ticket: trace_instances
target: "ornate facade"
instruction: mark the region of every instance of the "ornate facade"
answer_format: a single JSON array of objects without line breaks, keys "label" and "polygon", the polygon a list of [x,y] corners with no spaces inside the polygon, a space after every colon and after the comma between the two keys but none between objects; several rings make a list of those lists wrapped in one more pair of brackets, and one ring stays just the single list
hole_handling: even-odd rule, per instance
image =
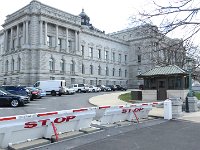
[{"label": "ornate facade", "polygon": [[[0,31],[0,61],[1,65],[0,76],[0,84],[12,84],[33,85],[37,80],[62,79],[66,80],[68,84],[74,83],[101,84],[116,84],[127,85],[130,87],[136,87],[140,84],[138,79],[136,77],[138,73],[147,71],[155,66],[158,59],[153,60],[153,55],[158,39],[152,37],[153,31],[146,31],[149,26],[143,26],[129,29],[110,34],[107,34],[93,27],[90,23],[90,18],[85,14],[83,9],[81,15],[77,16],[62,11],[33,0],[26,6],[10,15],[8,15],[3,26],[4,30]],[[182,53],[182,48],[175,51],[177,51]],[[150,27],[153,28],[157,28],[153,26]]]}]

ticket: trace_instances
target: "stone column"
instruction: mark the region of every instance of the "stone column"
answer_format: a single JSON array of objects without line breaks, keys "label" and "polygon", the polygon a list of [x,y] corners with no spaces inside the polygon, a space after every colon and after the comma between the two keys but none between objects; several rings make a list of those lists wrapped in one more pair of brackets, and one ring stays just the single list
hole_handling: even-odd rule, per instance
[{"label": "stone column", "polygon": [[13,28],[11,26],[10,39],[10,48],[12,51],[13,47]]},{"label": "stone column", "polygon": [[66,51],[69,52],[68,45],[68,28],[66,28]]},{"label": "stone column", "polygon": [[25,44],[25,42],[26,36],[25,38],[26,33],[25,35],[26,31],[24,30],[26,30],[25,26],[25,22],[23,22],[23,44]]},{"label": "stone column", "polygon": [[43,39],[45,39],[44,44],[47,45],[47,22],[45,22],[45,36],[44,34],[45,38]]},{"label": "stone column", "polygon": [[179,118],[179,117],[183,116],[182,109],[183,102],[182,99],[178,98],[170,98],[168,99],[172,101],[172,118],[175,119]]},{"label": "stone column", "polygon": [[58,25],[56,25],[56,33],[55,46],[57,50],[58,44]]},{"label": "stone column", "polygon": [[198,109],[197,105],[198,99],[195,97],[188,97],[189,113],[190,112],[194,112],[198,111]]},{"label": "stone column", "polygon": [[78,44],[77,35],[77,31],[75,31],[75,51],[77,51],[77,42]]},{"label": "stone column", "polygon": [[19,24],[17,24],[17,39],[16,44],[18,50],[19,44]]},{"label": "stone column", "polygon": [[8,31],[6,29],[4,32],[4,52],[7,52],[7,48],[8,44],[7,46],[8,42]]},{"label": "stone column", "polygon": [[29,30],[28,32],[29,28],[28,23],[30,22],[26,21],[26,43],[25,41],[26,45],[28,45],[29,37]]},{"label": "stone column", "polygon": [[40,21],[40,35],[39,44],[42,45],[43,45],[42,34],[43,33],[42,30],[43,21]]},{"label": "stone column", "polygon": [[79,52],[80,48],[80,32],[78,30],[77,35],[77,49]]}]

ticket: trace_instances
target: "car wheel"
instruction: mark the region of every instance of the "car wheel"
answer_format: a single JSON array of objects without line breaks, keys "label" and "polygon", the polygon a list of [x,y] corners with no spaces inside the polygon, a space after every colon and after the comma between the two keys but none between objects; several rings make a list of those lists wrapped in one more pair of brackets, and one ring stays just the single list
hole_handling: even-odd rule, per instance
[{"label": "car wheel", "polygon": [[69,95],[69,93],[70,92],[66,91],[66,95]]},{"label": "car wheel", "polygon": [[81,93],[81,89],[78,89],[78,92]]},{"label": "car wheel", "polygon": [[60,96],[63,94],[61,93],[57,94]]},{"label": "car wheel", "polygon": [[13,99],[12,101],[11,99],[10,105],[13,107],[18,107],[19,105],[19,101],[15,99]]},{"label": "car wheel", "polygon": [[51,95],[54,96],[56,96],[56,92],[55,91],[51,91]]}]

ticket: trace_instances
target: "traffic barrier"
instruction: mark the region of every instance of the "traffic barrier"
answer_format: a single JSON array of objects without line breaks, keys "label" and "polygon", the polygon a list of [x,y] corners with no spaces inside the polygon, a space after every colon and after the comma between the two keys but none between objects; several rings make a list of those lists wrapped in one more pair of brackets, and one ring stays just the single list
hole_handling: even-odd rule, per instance
[{"label": "traffic barrier", "polygon": [[59,137],[58,135],[66,132],[75,131],[86,128],[91,127],[92,121],[96,121],[100,125],[115,123],[123,121],[137,121],[139,124],[139,120],[144,118],[148,118],[149,111],[153,109],[151,108],[153,107],[164,104],[164,111],[166,114],[163,119],[171,119],[171,101],[166,99],[165,104],[163,102],[141,103],[137,104],[114,106],[105,106],[86,108],[75,109],[41,113],[21,115],[15,116],[4,117],[0,117],[0,148],[6,148],[10,144],[14,144],[36,139],[42,138],[46,138],[50,139],[55,134],[57,141]]},{"label": "traffic barrier", "polygon": [[[143,118],[147,118],[148,116],[149,111],[152,109],[152,105],[150,104],[133,104],[135,105],[130,105],[112,106],[102,106],[97,109],[97,113],[95,113],[99,115],[99,118],[97,124],[102,125],[106,124],[110,124],[114,123],[128,120],[129,121],[137,120]],[[98,111],[101,111],[101,113],[98,113]]]},{"label": "traffic barrier", "polygon": [[1,148],[5,148],[10,144],[14,144],[24,142],[28,140],[32,140],[42,138],[51,138],[53,134],[54,135],[60,134],[66,132],[79,130],[81,129],[90,127],[92,121],[95,116],[96,112],[96,108],[94,107],[90,107],[92,108],[83,108],[79,109],[67,110],[55,112],[40,113],[36,114],[24,115],[5,117],[1,117],[0,120],[0,146]]}]

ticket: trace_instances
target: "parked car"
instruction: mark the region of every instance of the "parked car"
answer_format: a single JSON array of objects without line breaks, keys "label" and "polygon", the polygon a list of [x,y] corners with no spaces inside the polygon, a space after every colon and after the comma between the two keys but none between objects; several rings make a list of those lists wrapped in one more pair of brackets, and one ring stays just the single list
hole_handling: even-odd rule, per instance
[{"label": "parked car", "polygon": [[83,93],[89,92],[89,86],[86,84],[72,84],[72,86],[75,90],[75,91],[80,93],[81,92],[85,92]]},{"label": "parked car", "polygon": [[126,91],[127,89],[127,87],[119,85],[116,85],[117,89],[118,90],[122,91]]},{"label": "parked car", "polygon": [[104,85],[97,85],[97,88],[98,86],[101,90],[102,91],[111,91],[111,88]]},{"label": "parked car", "polygon": [[40,90],[34,87],[26,87],[29,91],[30,89],[31,95],[31,96],[30,100],[39,99],[41,98],[41,95]]},{"label": "parked car", "polygon": [[40,92],[40,94],[41,98],[46,96],[46,92],[43,90],[39,88],[37,88]]},{"label": "parked car", "polygon": [[112,91],[116,91],[117,89],[118,88],[114,85],[106,85],[108,88],[109,86]]},{"label": "parked car", "polygon": [[75,94],[76,91],[75,90],[72,86],[67,86],[69,87],[64,87],[64,94],[68,95],[73,94]]},{"label": "parked car", "polygon": [[90,86],[89,87],[89,92],[98,92],[102,90],[98,87],[92,85]]},{"label": "parked car", "polygon": [[7,85],[2,85],[0,88],[3,89],[8,92],[12,94],[17,95],[24,96],[25,98],[24,102],[26,103],[30,102],[31,94],[29,90],[28,89],[27,90],[25,86],[21,86]]},{"label": "parked car", "polygon": [[13,107],[24,106],[26,99],[26,97],[17,95],[14,95],[4,90],[0,90],[0,104],[3,105],[8,105]]}]

